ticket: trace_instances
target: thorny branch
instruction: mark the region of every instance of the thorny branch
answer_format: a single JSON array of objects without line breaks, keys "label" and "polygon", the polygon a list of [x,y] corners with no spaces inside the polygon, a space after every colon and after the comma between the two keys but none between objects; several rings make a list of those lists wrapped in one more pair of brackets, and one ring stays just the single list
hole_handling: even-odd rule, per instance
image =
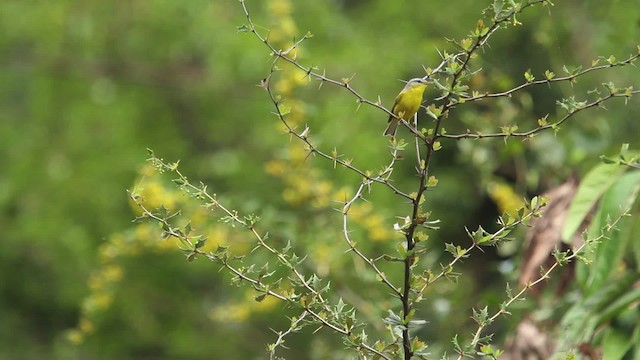
[{"label": "thorny branch", "polygon": [[[302,301],[300,296],[289,296],[281,294],[271,289],[269,285],[263,282],[258,278],[254,278],[246,274],[243,270],[232,265],[226,252],[217,253],[205,252],[199,249],[199,244],[192,241],[200,236],[190,236],[172,224],[169,220],[175,217],[177,213],[169,215],[160,215],[150,210],[142,203],[143,199],[134,190],[128,195],[136,203],[144,214],[136,220],[150,219],[160,223],[166,235],[174,237],[187,246],[188,257],[191,259],[197,256],[202,256],[212,261],[219,263],[236,277],[250,284],[258,292],[268,295],[297,307],[302,307],[304,311],[297,320],[292,323],[290,330],[278,334],[277,344],[281,344],[284,336],[299,326],[303,318],[309,314],[318,322],[329,329],[348,337],[353,335],[355,324],[349,325],[331,322],[332,318],[325,314],[331,314],[332,310],[320,292],[310,285],[311,281],[307,279],[299,272],[295,266],[290,266],[289,269],[308,292],[315,301]],[[265,237],[258,232],[254,225],[243,219],[234,211],[227,208],[206,190],[206,186],[198,187],[190,183],[186,177],[177,168],[177,164],[166,164],[152,154],[151,160],[155,165],[163,170],[169,170],[175,173],[179,178],[176,182],[186,192],[195,197],[207,201],[206,206],[212,209],[220,209],[232,221],[247,228],[258,242],[259,247],[266,249],[277,257],[285,264],[289,263],[285,254],[268,245],[265,241]],[[370,353],[385,359],[391,359],[386,355],[362,341],[357,345]],[[322,306],[321,312],[313,309],[312,304]],[[271,350],[271,355],[274,356],[275,344]]]},{"label": "thorny branch", "polygon": [[[495,13],[487,27],[480,21],[475,33],[471,33],[467,43],[455,43],[463,50],[452,55],[444,53],[440,64],[434,70],[427,70],[427,78],[432,79],[443,95],[436,100],[443,101],[439,113],[431,116],[435,119],[432,130],[426,133],[420,132],[416,126],[399,119],[416,137],[418,185],[416,191],[410,194],[400,190],[389,182],[397,155],[397,149],[393,147],[391,163],[376,176],[371,176],[334,154],[323,152],[313,145],[309,138],[309,127],[299,133],[288,124],[280,108],[281,100],[272,91],[269,83],[274,71],[274,66],[262,85],[267,91],[276,109],[275,113],[285,125],[290,133],[305,144],[310,154],[318,155],[359,175],[363,178],[355,195],[342,207],[344,237],[351,251],[367,263],[402,302],[403,320],[408,323],[414,304],[412,297],[419,299],[429,284],[449,274],[454,265],[480,244],[475,242],[468,249],[461,249],[451,262],[445,266],[440,274],[433,276],[419,289],[412,289],[412,280],[418,260],[419,250],[415,248],[418,242],[415,238],[417,229],[424,225],[428,215],[422,208],[428,187],[429,167],[433,155],[439,148],[438,139],[495,138],[506,138],[511,136],[528,138],[543,130],[555,129],[577,113],[603,104],[607,100],[618,97],[628,98],[640,92],[627,88],[623,93],[614,91],[591,102],[580,102],[567,109],[567,114],[552,123],[542,122],[537,128],[522,132],[503,132],[488,134],[475,133],[455,134],[441,134],[441,124],[453,109],[461,104],[489,98],[507,97],[530,86],[575,80],[588,73],[613,67],[632,64],[640,55],[634,55],[622,61],[601,65],[594,65],[589,68],[572,73],[568,76],[555,78],[549,74],[544,80],[531,80],[504,92],[467,95],[463,80],[476,73],[470,71],[469,66],[477,51],[482,48],[496,31],[510,22],[517,24],[516,16],[528,7],[538,4],[553,4],[548,0],[530,0],[518,4],[512,1]],[[402,260],[404,264],[403,286],[398,288],[376,267],[375,260],[367,258],[356,246],[356,242],[349,236],[348,215],[353,203],[362,197],[364,191],[375,183],[382,184],[413,204],[408,226],[402,229],[406,244],[406,255]],[[358,101],[383,111],[388,115],[395,116],[378,101],[370,101],[350,85],[351,79],[333,80],[312,66],[305,66],[298,62],[294,50],[312,34],[307,34],[285,50],[276,49],[269,41],[267,36],[260,35],[249,13],[244,0],[239,0],[249,25],[242,30],[253,33],[270,51],[275,63],[282,60],[301,70],[308,76],[321,82],[347,89]],[[414,355],[409,327],[405,326],[402,332],[404,358],[409,359]],[[442,77],[448,80],[443,86],[437,78]],[[525,288],[515,296],[519,297],[529,288]],[[474,338],[477,344],[481,327]],[[555,264],[543,277],[559,265]],[[510,299],[506,306],[510,305],[515,299]],[[492,319],[504,313],[499,311]],[[521,218],[513,227],[525,220]],[[424,146],[424,155],[420,150]]]}]

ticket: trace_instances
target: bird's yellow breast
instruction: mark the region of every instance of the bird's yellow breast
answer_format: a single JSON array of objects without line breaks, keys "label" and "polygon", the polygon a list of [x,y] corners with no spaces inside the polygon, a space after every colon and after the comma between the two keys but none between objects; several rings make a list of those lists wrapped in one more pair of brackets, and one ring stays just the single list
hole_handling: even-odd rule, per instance
[{"label": "bird's yellow breast", "polygon": [[412,87],[410,89],[404,90],[399,94],[395,102],[392,112],[398,116],[402,117],[404,120],[408,120],[412,118],[419,109],[422,102],[422,98],[426,85],[424,84],[420,84]]}]

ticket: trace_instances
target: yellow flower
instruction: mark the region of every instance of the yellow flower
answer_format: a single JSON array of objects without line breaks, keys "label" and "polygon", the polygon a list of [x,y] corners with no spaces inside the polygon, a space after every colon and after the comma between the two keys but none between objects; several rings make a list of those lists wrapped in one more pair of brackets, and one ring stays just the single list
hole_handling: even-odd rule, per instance
[{"label": "yellow flower", "polygon": [[84,335],[78,330],[74,329],[67,332],[66,336],[67,338],[72,344],[77,345],[81,344],[84,340]]},{"label": "yellow flower", "polygon": [[82,319],[81,319],[78,327],[82,333],[87,334],[89,334],[93,332],[95,328],[94,324],[89,320],[85,318],[84,318]]},{"label": "yellow flower", "polygon": [[290,15],[292,12],[292,8],[291,4],[289,0],[276,0],[269,2],[268,9],[270,17],[282,17]]},{"label": "yellow flower", "polygon": [[512,186],[504,182],[495,181],[488,184],[487,190],[490,197],[497,206],[501,213],[506,213],[510,215],[515,215],[520,208],[524,205],[522,198],[516,193]]},{"label": "yellow flower", "polygon": [[121,266],[117,265],[111,265],[106,267],[103,271],[104,277],[107,281],[112,282],[116,282],[122,279],[123,273]]},{"label": "yellow flower", "polygon": [[90,290],[95,292],[96,291],[103,289],[105,284],[104,278],[100,276],[97,274],[92,274],[89,278],[88,282],[88,286]]},{"label": "yellow flower", "polygon": [[276,160],[272,160],[274,161],[269,161],[265,166],[265,171],[269,174],[274,176],[281,177],[284,175],[285,171],[285,165],[282,161]]},{"label": "yellow flower", "polygon": [[222,305],[217,307],[213,309],[209,312],[209,316],[212,320],[216,321],[225,322],[240,322],[244,321],[248,318],[250,314],[250,310],[248,306],[241,305],[237,304],[231,304],[229,305]]}]

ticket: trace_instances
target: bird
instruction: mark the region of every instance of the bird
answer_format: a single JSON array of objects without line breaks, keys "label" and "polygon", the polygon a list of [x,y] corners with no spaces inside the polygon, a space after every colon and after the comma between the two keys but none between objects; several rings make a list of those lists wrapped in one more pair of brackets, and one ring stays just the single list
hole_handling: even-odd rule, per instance
[{"label": "bird", "polygon": [[408,121],[414,116],[419,109],[421,104],[424,91],[427,85],[431,83],[431,82],[423,78],[413,78],[407,82],[405,86],[396,98],[391,111],[395,115],[390,115],[388,120],[389,124],[384,132],[384,136],[390,136],[394,137],[399,123],[398,117]]}]

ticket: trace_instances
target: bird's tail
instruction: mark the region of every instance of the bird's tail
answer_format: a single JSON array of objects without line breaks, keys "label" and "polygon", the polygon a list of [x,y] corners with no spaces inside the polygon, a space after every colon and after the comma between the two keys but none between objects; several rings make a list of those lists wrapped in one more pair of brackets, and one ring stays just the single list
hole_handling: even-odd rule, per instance
[{"label": "bird's tail", "polygon": [[387,127],[384,132],[384,135],[387,136],[395,136],[399,122],[398,120],[394,118],[390,118],[389,123]]}]

